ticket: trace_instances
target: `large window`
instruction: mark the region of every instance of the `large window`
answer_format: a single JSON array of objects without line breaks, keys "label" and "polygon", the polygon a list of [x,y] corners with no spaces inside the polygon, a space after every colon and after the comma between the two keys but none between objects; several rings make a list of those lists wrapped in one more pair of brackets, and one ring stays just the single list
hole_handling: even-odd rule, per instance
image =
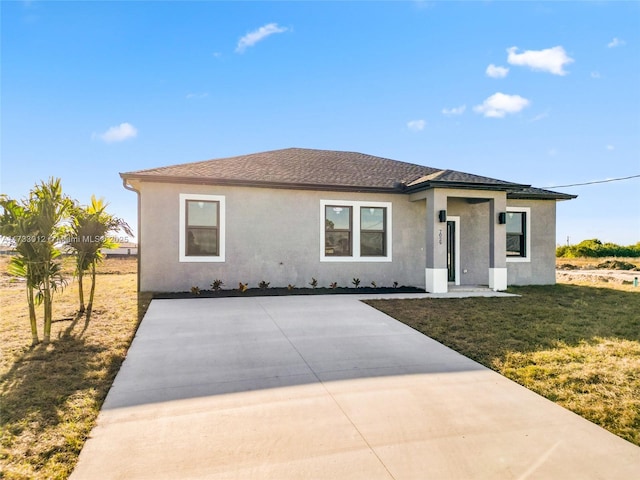
[{"label": "large window", "polygon": [[322,221],[321,238],[321,261],[391,261],[391,203],[383,202],[341,201],[321,200],[321,217]]},{"label": "large window", "polygon": [[224,197],[209,195],[200,195],[180,194],[180,262],[219,262],[224,261]]},{"label": "large window", "polygon": [[515,207],[507,207],[506,220],[506,253],[508,261],[528,261],[530,257],[529,253],[530,247],[530,209],[523,207],[519,208]]}]

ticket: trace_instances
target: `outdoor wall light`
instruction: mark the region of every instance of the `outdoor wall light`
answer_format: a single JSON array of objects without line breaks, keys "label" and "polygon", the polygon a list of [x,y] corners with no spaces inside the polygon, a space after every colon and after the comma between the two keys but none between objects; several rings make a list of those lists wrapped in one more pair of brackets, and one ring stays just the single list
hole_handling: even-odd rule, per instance
[{"label": "outdoor wall light", "polygon": [[440,210],[439,213],[439,221],[442,222],[446,222],[447,217],[447,213],[446,210]]},{"label": "outdoor wall light", "polygon": [[500,212],[498,215],[498,223],[501,224],[506,224],[506,212]]}]

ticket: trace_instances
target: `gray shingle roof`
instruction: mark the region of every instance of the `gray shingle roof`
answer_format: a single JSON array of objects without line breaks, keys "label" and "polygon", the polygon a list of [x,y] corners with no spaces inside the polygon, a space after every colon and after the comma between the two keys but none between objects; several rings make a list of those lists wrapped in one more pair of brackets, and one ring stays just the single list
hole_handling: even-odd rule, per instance
[{"label": "gray shingle roof", "polygon": [[445,170],[354,152],[293,148],[278,150],[128,172],[120,174],[122,178],[146,181],[181,183],[197,183],[333,190],[409,192],[437,186],[452,186],[464,188],[488,188],[512,191],[519,190],[529,186],[451,170]]}]

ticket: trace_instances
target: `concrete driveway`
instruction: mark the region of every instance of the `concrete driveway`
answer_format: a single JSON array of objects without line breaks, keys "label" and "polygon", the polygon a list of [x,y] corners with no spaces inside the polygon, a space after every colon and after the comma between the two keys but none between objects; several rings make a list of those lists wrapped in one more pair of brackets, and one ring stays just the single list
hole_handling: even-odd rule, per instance
[{"label": "concrete driveway", "polygon": [[153,300],[79,459],[71,479],[432,479],[636,479],[640,470],[640,449],[432,340],[349,296],[300,296],[252,298]]}]

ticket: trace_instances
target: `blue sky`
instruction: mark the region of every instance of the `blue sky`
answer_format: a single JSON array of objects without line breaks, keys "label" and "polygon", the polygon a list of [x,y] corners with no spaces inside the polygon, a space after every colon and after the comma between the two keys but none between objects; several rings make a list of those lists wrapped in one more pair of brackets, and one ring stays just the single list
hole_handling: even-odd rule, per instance
[{"label": "blue sky", "polygon": [[[136,196],[122,187],[120,172],[289,147],[300,147],[355,151],[436,167],[459,170],[544,188],[640,175],[640,2],[105,2],[1,1],[1,192],[23,198],[35,183],[50,176],[61,177],[66,193],[86,204],[94,193],[110,202],[110,211],[136,226]],[[640,178],[556,190],[580,195],[578,199],[558,204],[557,243],[594,238],[628,245],[640,240]]]}]

